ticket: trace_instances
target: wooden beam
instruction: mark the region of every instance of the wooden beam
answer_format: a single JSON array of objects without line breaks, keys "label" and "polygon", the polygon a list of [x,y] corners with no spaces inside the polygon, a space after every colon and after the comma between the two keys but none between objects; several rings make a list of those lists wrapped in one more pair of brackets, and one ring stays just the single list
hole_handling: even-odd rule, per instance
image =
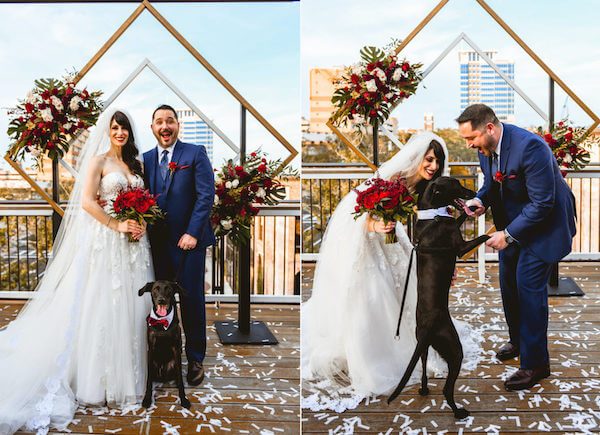
[{"label": "wooden beam", "polygon": [[61,216],[65,215],[64,214],[64,210],[55,202],[53,200],[26,172],[19,164],[10,158],[7,153],[4,158],[31,186],[45,201],[49,203],[52,208]]},{"label": "wooden beam", "polygon": [[92,58],[83,68],[77,75],[74,80],[75,84],[79,82],[116,41],[129,27],[139,16],[143,11],[146,7],[144,3],[141,3],[135,10],[119,28],[100,49]]},{"label": "wooden beam", "polygon": [[247,100],[245,100],[242,96],[188,41],[150,4],[148,0],[143,0],[143,4],[154,17],[188,50],[197,61],[201,63],[216,80],[229,91],[231,95],[235,98],[289,151],[292,159],[299,153]]},{"label": "wooden beam", "polygon": [[591,117],[594,122],[588,131],[591,132],[600,122],[600,118],[588,107],[583,102],[534,52],[496,13],[484,0],[476,0],[486,11],[524,50],[568,95]]},{"label": "wooden beam", "polygon": [[408,44],[429,22],[445,5],[450,0],[441,0],[438,4],[423,20],[401,43],[396,49],[395,52],[396,55],[405,48]]},{"label": "wooden beam", "polygon": [[[479,246],[477,246],[470,251],[465,254],[461,257],[461,260],[468,260],[479,248]],[[492,227],[484,234],[489,235],[490,235],[496,231],[496,227],[492,225]]]},{"label": "wooden beam", "polygon": [[346,145],[365,163],[374,171],[377,171],[377,167],[352,143],[348,137],[329,121],[326,124],[336,135]]}]

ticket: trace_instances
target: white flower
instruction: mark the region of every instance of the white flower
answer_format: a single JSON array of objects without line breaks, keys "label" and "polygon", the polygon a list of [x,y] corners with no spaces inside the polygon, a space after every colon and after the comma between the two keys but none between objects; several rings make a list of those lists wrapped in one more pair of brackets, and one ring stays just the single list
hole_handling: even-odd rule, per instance
[{"label": "white flower", "polygon": [[361,115],[355,114],[354,113],[353,118],[351,121],[352,123],[357,125],[361,125],[365,123],[365,120]]},{"label": "white flower", "polygon": [[214,201],[214,205],[218,205],[220,201],[219,198],[218,194],[215,194]]},{"label": "white flower", "polygon": [[388,92],[390,93],[385,94],[385,97],[388,99],[392,98],[394,94],[392,92]]},{"label": "white flower", "polygon": [[234,179],[231,183],[233,188],[237,188],[239,184],[239,180],[238,179]]},{"label": "white flower", "polygon": [[392,80],[397,81],[399,81],[402,77],[402,70],[399,66],[398,68],[396,68],[392,76]]},{"label": "white flower", "polygon": [[64,108],[62,103],[60,99],[54,95],[50,97],[51,102],[55,107],[56,109],[60,111]]},{"label": "white flower", "polygon": [[225,186],[227,189],[231,189],[232,187],[232,183],[231,181],[227,181],[225,184]]},{"label": "white flower", "polygon": [[32,156],[37,158],[41,153],[40,152],[37,148],[32,148],[31,147],[30,152]]},{"label": "white flower", "polygon": [[227,220],[225,219],[220,221],[221,226],[226,230],[230,230],[232,227],[232,221],[231,219]]},{"label": "white flower", "polygon": [[265,189],[261,187],[261,189],[260,187],[256,193],[256,196],[260,198],[264,198],[266,197],[266,193]]},{"label": "white flower", "polygon": [[354,74],[361,75],[362,69],[362,65],[361,67],[360,63],[354,63],[350,68],[352,73]]},{"label": "white flower", "polygon": [[377,87],[376,83],[374,79],[373,79],[366,82],[365,83],[368,91],[371,92],[375,92],[377,91]]},{"label": "white flower", "polygon": [[26,100],[26,102],[31,104],[35,104],[37,100],[37,95],[33,94],[32,92],[28,92]]},{"label": "white flower", "polygon": [[68,122],[68,123],[63,124],[63,128],[66,130],[68,130],[72,127],[72,123]]},{"label": "white flower", "polygon": [[384,71],[383,70],[379,68],[375,68],[372,72],[372,74],[377,76],[378,77],[380,81],[385,82],[387,78]]},{"label": "white flower", "polygon": [[72,111],[76,111],[79,107],[79,106],[82,101],[82,100],[80,97],[76,96],[71,99],[69,106]]},{"label": "white flower", "polygon": [[567,152],[564,158],[563,157],[563,162],[568,163],[572,162],[572,158],[571,154]]},{"label": "white flower", "polygon": [[46,108],[46,109],[40,111],[43,121],[48,122],[53,121],[53,119],[54,119],[51,111],[50,108]]}]

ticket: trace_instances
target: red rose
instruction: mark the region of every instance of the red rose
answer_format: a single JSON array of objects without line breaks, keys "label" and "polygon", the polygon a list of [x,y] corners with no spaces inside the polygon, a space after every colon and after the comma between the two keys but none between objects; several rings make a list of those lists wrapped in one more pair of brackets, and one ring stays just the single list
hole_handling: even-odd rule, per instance
[{"label": "red rose", "polygon": [[546,141],[546,142],[550,143],[550,142],[552,139],[552,135],[548,133],[547,134],[546,133],[544,137]]},{"label": "red rose", "polygon": [[251,183],[250,190],[253,192],[257,192],[259,188],[259,186],[258,185],[253,183],[252,185]]},{"label": "red rose", "polygon": [[177,163],[175,162],[170,162],[168,165],[169,170],[174,171],[177,169]]},{"label": "red rose", "polygon": [[377,200],[376,195],[377,194],[374,194],[367,196],[364,201],[364,206],[369,210],[370,210],[374,209]]},{"label": "red rose", "polygon": [[567,173],[567,172],[568,171],[562,170],[560,171],[564,179],[565,176],[566,178]]},{"label": "red rose", "polygon": [[564,137],[566,141],[572,141],[573,139],[573,134],[571,132],[567,132],[569,133],[566,133]]},{"label": "red rose", "polygon": [[85,125],[83,121],[79,121],[77,124],[78,129],[79,128],[83,128]]},{"label": "red rose", "polygon": [[566,156],[566,152],[564,150],[560,150],[557,154],[560,158],[564,158]]},{"label": "red rose", "polygon": [[577,155],[579,151],[577,147],[578,146],[571,146],[570,149],[570,154],[575,155]]},{"label": "red rose", "polygon": [[41,102],[43,103],[38,104],[38,108],[41,110],[43,110],[47,107],[45,103]]},{"label": "red rose", "polygon": [[352,74],[351,76],[351,80],[353,84],[358,84],[360,81],[360,77],[356,74]]},{"label": "red rose", "polygon": [[402,66],[402,70],[405,72],[409,70],[410,68],[410,67],[409,63],[404,62]]},{"label": "red rose", "polygon": [[559,122],[558,125],[559,126],[563,126],[564,123],[563,122]]},{"label": "red rose", "polygon": [[373,63],[370,63],[367,65],[367,69],[369,72],[375,69],[375,65]]},{"label": "red rose", "polygon": [[25,104],[25,108],[27,112],[28,113],[32,113],[34,109],[34,108],[33,104],[27,103]]},{"label": "red rose", "polygon": [[501,184],[503,183],[505,179],[505,175],[501,172],[499,171],[498,170],[494,176],[494,180],[500,183]]},{"label": "red rose", "polygon": [[273,185],[273,184],[272,180],[268,179],[264,180],[264,184],[263,182],[265,188],[270,189]]},{"label": "red rose", "polygon": [[261,173],[266,173],[267,169],[266,165],[264,164],[262,164],[257,167],[257,171]]},{"label": "red rose", "polygon": [[52,95],[56,96],[57,94],[58,96],[58,92],[59,92],[57,88],[53,88],[51,91]]},{"label": "red rose", "polygon": [[244,168],[241,166],[236,166],[235,169],[235,171],[238,176],[243,172]]},{"label": "red rose", "polygon": [[50,92],[48,90],[44,90],[46,91],[43,91],[41,95],[44,100],[46,100],[50,98]]},{"label": "red rose", "polygon": [[254,152],[253,152],[250,154],[251,158],[256,158],[257,154]]},{"label": "red rose", "polygon": [[355,208],[355,212],[358,212],[356,213],[360,212],[360,206],[356,205]]}]

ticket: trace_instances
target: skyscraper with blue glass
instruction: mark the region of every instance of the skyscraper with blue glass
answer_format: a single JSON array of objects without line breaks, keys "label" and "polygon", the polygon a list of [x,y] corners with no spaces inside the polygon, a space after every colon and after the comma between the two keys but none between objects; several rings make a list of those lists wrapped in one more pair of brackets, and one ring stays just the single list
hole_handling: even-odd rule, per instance
[{"label": "skyscraper with blue glass", "polygon": [[[482,59],[476,51],[459,52],[461,89],[461,111],[471,104],[482,103],[492,108],[500,121],[513,123],[515,119],[514,108],[514,91],[490,65]],[[496,52],[486,51],[485,53],[509,79],[514,80],[514,62],[506,60],[499,60],[495,58]]]},{"label": "skyscraper with blue glass", "polygon": [[180,124],[179,139],[184,142],[205,146],[209,159],[213,165],[213,132],[210,128],[196,113],[191,110],[177,110],[177,113]]}]

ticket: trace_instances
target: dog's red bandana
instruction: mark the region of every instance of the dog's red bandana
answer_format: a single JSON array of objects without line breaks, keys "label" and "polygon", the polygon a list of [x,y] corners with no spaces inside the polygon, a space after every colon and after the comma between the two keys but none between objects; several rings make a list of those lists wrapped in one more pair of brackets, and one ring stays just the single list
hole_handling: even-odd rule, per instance
[{"label": "dog's red bandana", "polygon": [[148,317],[148,325],[151,326],[159,325],[163,326],[165,330],[169,327],[174,317],[174,306],[166,316],[158,316],[155,312],[153,308]]},{"label": "dog's red bandana", "polygon": [[169,325],[169,321],[165,318],[161,319],[155,319],[151,317],[148,318],[148,323],[150,326],[161,325],[166,329],[167,329]]}]

